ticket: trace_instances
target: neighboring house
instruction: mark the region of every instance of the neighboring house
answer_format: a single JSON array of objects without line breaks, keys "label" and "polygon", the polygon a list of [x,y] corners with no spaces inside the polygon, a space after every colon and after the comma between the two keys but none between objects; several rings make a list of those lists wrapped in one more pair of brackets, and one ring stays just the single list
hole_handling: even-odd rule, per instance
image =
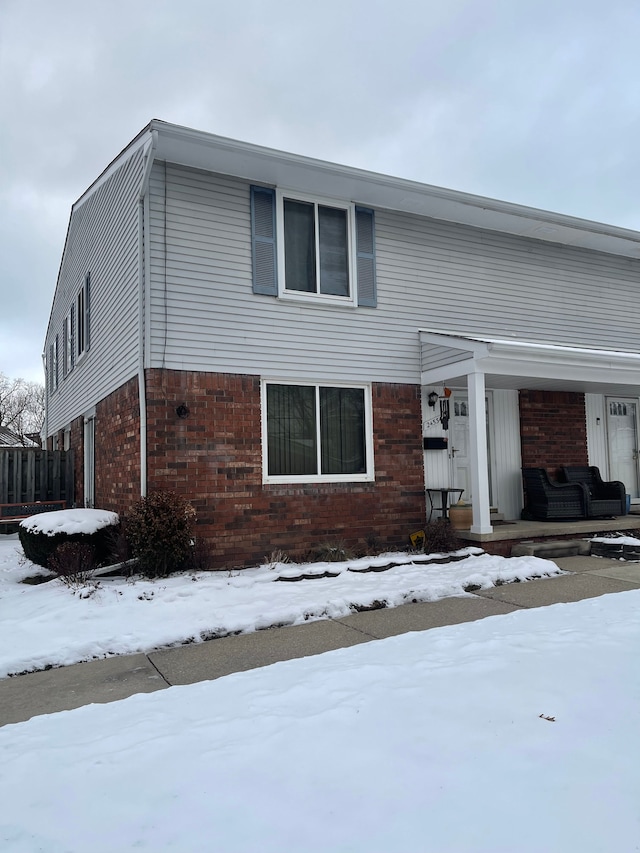
[{"label": "neighboring house", "polygon": [[37,439],[36,434],[29,433],[21,437],[6,427],[0,427],[0,448],[40,448],[40,443]]},{"label": "neighboring house", "polygon": [[46,339],[47,399],[46,436],[76,451],[76,492],[86,504],[122,512],[145,491],[168,487],[188,497],[197,509],[201,533],[212,540],[218,565],[244,564],[280,548],[296,555],[327,540],[395,547],[425,523],[427,487],[460,486],[473,501],[473,532],[491,531],[490,506],[512,520],[522,512],[521,467],[595,463],[607,478],[622,479],[633,498],[638,498],[638,408],[640,404],[640,233],[380,175],[234,141],[154,120],[127,146],[73,206]]}]

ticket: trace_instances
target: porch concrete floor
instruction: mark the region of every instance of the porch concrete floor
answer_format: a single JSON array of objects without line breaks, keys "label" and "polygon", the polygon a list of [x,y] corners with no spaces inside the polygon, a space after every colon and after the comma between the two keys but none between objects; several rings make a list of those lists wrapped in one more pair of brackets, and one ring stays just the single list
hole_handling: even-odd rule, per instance
[{"label": "porch concrete floor", "polygon": [[505,522],[495,525],[492,533],[483,534],[473,533],[468,530],[457,531],[458,537],[471,543],[486,543],[491,542],[537,540],[570,536],[578,538],[584,538],[601,533],[621,531],[637,531],[640,536],[640,514],[631,513],[620,517],[566,521],[529,521],[519,520],[511,522]]}]

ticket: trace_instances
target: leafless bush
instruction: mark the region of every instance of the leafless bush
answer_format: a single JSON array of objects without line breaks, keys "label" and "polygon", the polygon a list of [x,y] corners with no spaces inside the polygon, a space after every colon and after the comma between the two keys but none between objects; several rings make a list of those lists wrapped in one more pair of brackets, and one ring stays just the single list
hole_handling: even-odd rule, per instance
[{"label": "leafless bush", "polygon": [[73,589],[79,589],[85,586],[91,579],[96,566],[94,548],[83,542],[69,541],[61,544],[49,558],[48,567],[63,584]]}]

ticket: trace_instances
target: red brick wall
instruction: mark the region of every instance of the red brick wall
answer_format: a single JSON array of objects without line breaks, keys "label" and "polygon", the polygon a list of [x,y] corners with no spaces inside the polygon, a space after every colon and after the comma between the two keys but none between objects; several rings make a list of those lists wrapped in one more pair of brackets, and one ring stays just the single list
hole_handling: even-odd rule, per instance
[{"label": "red brick wall", "polygon": [[[210,539],[217,567],[244,565],[259,562],[274,549],[280,548],[297,558],[325,542],[344,541],[346,545],[362,551],[373,540],[378,548],[406,546],[409,533],[423,526],[425,516],[420,394],[419,386],[395,385],[373,385],[375,483],[347,484],[263,485],[262,480],[260,385],[258,377],[175,371],[149,370],[147,374],[148,448],[148,488],[173,488],[191,501],[199,514],[198,534]],[[177,417],[176,408],[184,403],[189,409],[188,418]]]},{"label": "red brick wall", "polygon": [[74,501],[76,506],[80,507],[84,506],[84,418],[81,416],[71,421],[70,446],[74,454]]},{"label": "red brick wall", "polygon": [[96,407],[95,430],[95,507],[119,512],[125,510],[140,497],[140,455],[138,379],[134,377],[102,401]]},{"label": "red brick wall", "polygon": [[559,467],[563,465],[588,465],[585,402],[584,393],[523,390],[519,392],[520,408],[522,467],[544,467],[552,477],[556,477]]}]

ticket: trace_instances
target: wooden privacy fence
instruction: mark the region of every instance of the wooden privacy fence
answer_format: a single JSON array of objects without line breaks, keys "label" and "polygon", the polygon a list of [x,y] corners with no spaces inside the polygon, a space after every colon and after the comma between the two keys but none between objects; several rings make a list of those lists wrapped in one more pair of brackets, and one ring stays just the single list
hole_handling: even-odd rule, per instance
[{"label": "wooden privacy fence", "polygon": [[11,448],[0,450],[0,504],[19,503],[27,503],[64,500],[67,507],[72,507],[74,500],[74,476],[73,451],[51,451],[36,449]]}]

